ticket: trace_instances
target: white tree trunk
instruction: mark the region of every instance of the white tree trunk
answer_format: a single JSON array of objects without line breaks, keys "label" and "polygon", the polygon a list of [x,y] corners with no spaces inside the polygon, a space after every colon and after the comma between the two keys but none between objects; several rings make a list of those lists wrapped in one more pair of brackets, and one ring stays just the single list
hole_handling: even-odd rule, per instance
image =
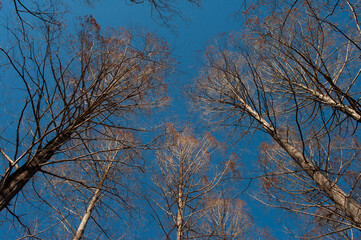
[{"label": "white tree trunk", "polygon": [[177,229],[177,240],[183,240],[183,232],[184,208],[183,195],[184,187],[183,183],[184,177],[183,161],[183,156],[181,156],[179,170],[179,176],[178,193],[177,206],[178,204],[177,215],[176,223]]},{"label": "white tree trunk", "polygon": [[82,237],[86,226],[91,216],[91,214],[96,204],[99,199],[100,193],[101,193],[101,189],[99,187],[95,192],[93,196],[83,217],[75,235],[73,239],[74,240],[80,240]]},{"label": "white tree trunk", "polygon": [[301,151],[297,149],[290,143],[285,139],[278,135],[277,131],[261,116],[255,111],[242,99],[238,97],[238,100],[242,103],[242,107],[255,119],[261,124],[261,125],[272,137],[289,155],[293,159],[313,180],[322,190],[337,206],[356,226],[357,228],[361,229],[361,206],[353,199],[346,194],[337,184],[338,183],[332,181],[319,170],[312,162],[307,159]]},{"label": "white tree trunk", "polygon": [[183,240],[183,206],[183,194],[182,190],[180,189],[181,191],[179,191],[178,196],[178,204],[177,217],[176,221],[177,229],[177,240]]},{"label": "white tree trunk", "polygon": [[110,162],[107,167],[103,175],[96,190],[93,195],[90,201],[87,209],[84,215],[83,216],[73,240],[80,240],[82,237],[85,230],[87,224],[91,216],[92,212],[94,209],[96,204],[100,198],[101,191],[105,180],[112,166],[112,162]]}]

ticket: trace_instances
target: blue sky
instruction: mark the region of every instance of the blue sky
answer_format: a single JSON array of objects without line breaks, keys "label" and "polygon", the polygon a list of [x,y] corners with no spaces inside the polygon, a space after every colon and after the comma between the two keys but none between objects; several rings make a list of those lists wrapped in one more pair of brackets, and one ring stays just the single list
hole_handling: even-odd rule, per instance
[{"label": "blue sky", "polygon": [[228,33],[238,29],[242,25],[235,20],[235,13],[237,9],[241,8],[240,1],[234,0],[221,1],[217,0],[209,0],[203,4],[198,8],[184,1],[180,1],[177,5],[178,9],[184,13],[186,21],[180,18],[171,19],[169,23],[175,27],[171,29],[161,26],[161,21],[155,16],[152,17],[149,6],[145,4],[141,5],[131,4],[127,4],[123,1],[103,0],[105,1],[96,1],[91,9],[76,1],[69,2],[70,11],[76,16],[92,15],[102,27],[108,26],[113,27],[141,26],[147,30],[153,32],[162,37],[168,42],[174,56],[176,57],[178,64],[175,74],[172,75],[168,82],[170,85],[169,87],[174,103],[171,108],[177,113],[185,111],[184,98],[180,91],[184,85],[191,83],[192,78],[197,76],[202,51],[207,45],[212,37],[222,33]]},{"label": "blue sky", "polygon": [[[198,8],[182,1],[176,7],[185,14],[187,21],[180,18],[175,18],[171,20],[170,24],[174,26],[173,30],[162,25],[159,19],[151,15],[149,6],[145,5],[126,4],[124,0],[101,0],[97,1],[90,7],[80,3],[81,1],[72,0],[67,2],[68,8],[71,13],[67,18],[68,24],[71,25],[76,22],[76,16],[92,15],[102,27],[115,27],[140,26],[164,38],[168,43],[178,63],[177,67],[174,72],[167,81],[169,85],[169,95],[173,100],[167,111],[158,116],[154,121],[183,123],[188,122],[199,132],[203,132],[204,130],[198,122],[198,115],[190,110],[188,101],[186,97],[183,93],[183,89],[188,85],[192,83],[192,79],[196,78],[201,66],[202,52],[208,44],[212,44],[212,38],[219,34],[242,30],[242,18],[235,18],[235,14],[242,6],[242,1],[236,0],[207,0],[203,1],[201,7]],[[270,227],[272,233],[280,239],[290,239],[286,235],[282,233],[282,227],[278,225],[276,211],[270,210],[262,206],[246,193],[241,196],[245,200],[253,215],[256,224],[262,227]],[[259,133],[247,150],[243,149],[248,139],[230,147],[229,150],[239,154],[244,151],[247,153],[242,156],[243,164],[252,168],[256,166],[257,155],[255,152],[259,142],[266,140]],[[222,142],[227,139],[217,139]]]},{"label": "blue sky", "polygon": [[[168,43],[178,63],[174,73],[168,78],[169,90],[169,95],[172,99],[172,103],[164,115],[162,115],[162,119],[156,118],[155,121],[182,123],[189,122],[192,127],[204,126],[195,121],[199,121],[198,117],[191,109],[187,99],[183,92],[185,86],[192,83],[192,79],[196,78],[201,66],[202,53],[206,46],[213,43],[215,37],[219,34],[242,30],[242,19],[235,16],[236,12],[242,7],[242,1],[236,0],[228,0],[224,1],[216,0],[210,0],[204,1],[200,8],[195,7],[181,1],[177,6],[184,14],[187,21],[180,18],[175,18],[169,23],[175,27],[172,30],[160,24],[160,20],[150,14],[149,6],[143,5],[126,4],[122,1],[103,0],[96,3],[90,8],[76,2],[69,3],[70,10],[73,14],[73,19],[75,16],[92,15],[102,27],[124,27],[137,25],[145,28],[149,31],[154,32],[165,39]],[[247,194],[242,194],[241,198],[245,199],[246,202],[253,215],[255,221],[259,226],[271,229],[271,232],[280,239],[290,239],[283,233],[283,229],[278,220],[278,212],[267,208],[263,206]],[[252,168],[255,168],[257,159],[256,151],[259,143],[268,139],[262,139],[262,134],[259,133],[248,149],[243,149],[248,138],[228,149],[239,154],[244,151],[246,151],[242,158],[244,164]],[[202,132],[205,130],[198,127],[197,131]],[[226,139],[217,139],[220,141],[226,141]],[[251,186],[256,186],[253,182]],[[256,173],[256,169],[252,170]],[[244,186],[239,186],[243,189]]]}]

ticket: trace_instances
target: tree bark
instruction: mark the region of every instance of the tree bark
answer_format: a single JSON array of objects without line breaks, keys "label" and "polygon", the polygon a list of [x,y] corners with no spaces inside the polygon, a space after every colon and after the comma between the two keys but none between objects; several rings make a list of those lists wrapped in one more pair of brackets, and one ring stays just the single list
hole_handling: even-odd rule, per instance
[{"label": "tree bark", "polygon": [[183,158],[182,155],[180,160],[179,175],[178,194],[177,205],[178,203],[177,217],[176,221],[177,231],[177,240],[183,240],[183,228],[184,210],[183,193],[184,185],[183,180],[184,175],[183,170]]},{"label": "tree bark", "polygon": [[66,131],[66,129],[63,133],[57,136],[53,139],[43,148],[37,150],[32,159],[8,176],[4,176],[1,180],[0,193],[0,213],[10,202],[14,196],[16,196],[27,183],[40,169],[42,164],[48,162],[64,143],[68,141],[73,131]]},{"label": "tree bark", "polygon": [[5,175],[1,180],[0,193],[0,212],[9,204],[13,197],[17,195],[27,183],[40,169],[42,164],[48,162],[61,147],[70,139],[72,134],[83,124],[87,121],[89,116],[91,116],[92,111],[97,106],[90,106],[84,113],[77,118],[71,123],[60,133],[47,143],[45,147],[38,149],[32,158],[22,166],[14,172],[8,176]]},{"label": "tree bark", "polygon": [[74,240],[80,240],[83,236],[86,226],[91,216],[92,212],[94,209],[96,204],[100,198],[101,191],[105,180],[111,168],[112,164],[112,162],[110,162],[106,169],[106,170],[102,176],[102,178],[99,184],[90,201],[87,209],[80,223],[76,233],[73,239]]},{"label": "tree bark", "polygon": [[80,240],[82,237],[85,230],[85,228],[91,216],[92,212],[95,207],[96,203],[98,202],[101,191],[101,189],[99,188],[97,188],[89,204],[85,214],[83,216],[73,240]]},{"label": "tree bark", "polygon": [[176,223],[177,227],[177,240],[183,240],[183,198],[182,192],[179,192],[178,197],[178,207]]},{"label": "tree bark", "polygon": [[238,97],[238,99],[242,104],[242,109],[245,109],[254,119],[258,121],[261,125],[272,137],[289,155],[293,159],[313,180],[322,190],[336,205],[355,225],[359,229],[361,229],[361,206],[353,199],[346,194],[336,183],[329,179],[325,174],[310,161],[304,156],[304,154],[285,139],[283,139],[271,125],[255,111],[242,99]]}]

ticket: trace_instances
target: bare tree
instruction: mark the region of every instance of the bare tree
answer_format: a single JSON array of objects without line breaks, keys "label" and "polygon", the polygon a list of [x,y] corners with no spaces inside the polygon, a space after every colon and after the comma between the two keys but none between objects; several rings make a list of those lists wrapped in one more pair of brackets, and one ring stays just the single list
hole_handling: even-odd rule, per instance
[{"label": "bare tree", "polygon": [[[110,212],[116,212],[116,214],[102,214],[100,217],[104,223],[104,219],[112,217],[112,223],[116,219],[114,215],[121,215],[120,210],[116,211],[109,199],[115,201],[117,205],[131,206],[131,200],[128,198],[130,190],[136,184],[130,184],[133,175],[138,166],[135,160],[138,154],[135,149],[139,145],[135,140],[131,133],[126,131],[117,131],[114,133],[110,131],[106,131],[110,139],[105,139],[93,137],[96,141],[86,145],[84,151],[76,151],[85,153],[80,156],[73,156],[69,159],[78,159],[75,163],[77,168],[82,170],[88,176],[87,178],[94,183],[75,182],[67,181],[78,191],[86,186],[87,190],[91,192],[86,202],[85,211],[79,216],[81,220],[74,235],[74,240],[83,238],[85,229],[88,223],[92,218],[95,222],[94,212],[97,206],[110,207]],[[97,221],[96,225],[100,225],[102,230],[106,228]],[[121,224],[119,221],[116,228],[121,229]],[[94,227],[92,227],[91,234],[95,235]],[[79,208],[70,212],[80,212]],[[63,179],[69,179],[67,174]],[[108,233],[103,232],[110,237],[109,230]],[[104,198],[108,198],[107,201],[103,201]],[[119,220],[127,219],[124,217]],[[75,176],[73,179],[77,179]]]},{"label": "bare tree", "polygon": [[[156,186],[154,190],[156,194],[152,198],[148,197],[148,203],[154,210],[153,214],[161,226],[167,239],[175,238],[180,240],[200,237],[202,233],[197,232],[197,226],[201,223],[200,219],[204,216],[210,207],[206,203],[212,191],[214,191],[220,181],[225,169],[212,173],[211,161],[210,157],[213,151],[217,149],[217,144],[212,136],[207,136],[199,140],[193,137],[189,130],[179,133],[169,123],[168,128],[169,135],[164,150],[160,150],[157,155],[158,159],[158,169],[159,174],[155,174],[153,181]],[[161,210],[166,217],[162,218],[157,208]]]},{"label": "bare tree", "polygon": [[[81,22],[81,27],[76,35],[63,36],[61,27],[50,24],[41,25],[39,29],[35,27],[28,29],[24,32],[22,28],[13,30],[15,44],[9,49],[0,48],[2,56],[6,58],[8,66],[12,69],[22,83],[23,89],[21,96],[25,99],[23,106],[14,108],[20,112],[16,113],[17,118],[16,127],[9,127],[1,138],[1,147],[2,165],[4,169],[0,183],[0,210],[6,209],[13,213],[17,210],[14,198],[28,183],[37,173],[41,171],[59,156],[75,149],[77,144],[89,141],[85,136],[92,136],[91,132],[101,132],[104,127],[119,129],[137,130],[129,122],[137,112],[162,105],[165,101],[163,93],[164,87],[163,78],[171,64],[168,48],[162,40],[153,35],[134,30],[118,29],[103,30],[91,16],[84,18]],[[13,109],[5,109],[5,111],[13,112]]]},{"label": "bare tree", "polygon": [[322,219],[328,221],[331,227],[313,237],[322,237],[332,234],[347,238],[352,235],[359,236],[361,227],[361,205],[359,188],[360,168],[359,161],[358,124],[360,120],[360,108],[359,75],[361,67],[359,42],[361,33],[358,20],[359,4],[351,1],[339,1],[335,3],[327,1],[259,1],[246,10],[248,27],[243,34],[236,34],[217,40],[217,45],[210,47],[206,53],[206,66],[200,75],[192,94],[206,114],[213,116],[220,126],[231,126],[243,131],[239,134],[248,134],[255,130],[261,130],[273,138],[273,143],[263,145],[260,159],[265,171],[264,187],[270,195],[271,205],[285,208],[298,213],[304,213],[313,219]]},{"label": "bare tree", "polygon": [[[132,200],[137,184],[135,180],[140,165],[139,158],[139,153],[136,149],[140,144],[129,131],[108,129],[105,128],[102,134],[83,136],[81,143],[77,141],[72,141],[72,151],[66,151],[52,161],[52,163],[44,166],[33,182],[33,189],[25,191],[27,200],[21,203],[25,208],[38,210],[34,212],[30,211],[24,213],[20,218],[25,227],[29,228],[24,237],[47,239],[57,239],[110,238],[120,239],[131,234],[133,220],[131,216],[134,206]],[[36,223],[33,219],[40,219],[42,223]]]},{"label": "bare tree", "polygon": [[249,214],[245,209],[244,202],[238,199],[237,200],[221,198],[215,198],[213,199],[209,199],[207,203],[209,209],[203,221],[200,232],[203,236],[203,239],[220,239],[224,240],[241,239],[256,239],[256,234],[253,232],[251,233],[253,223],[251,218]]},{"label": "bare tree", "polygon": [[[166,88],[163,79],[173,65],[167,45],[162,39],[138,29],[102,29],[91,15],[80,20],[75,32],[68,33],[63,17],[68,11],[62,1],[33,1],[13,0],[5,3],[3,10],[9,13],[15,12],[3,29],[7,32],[6,41],[1,43],[0,48],[1,55],[0,64],[5,77],[13,80],[11,88],[18,89],[10,92],[9,96],[17,96],[17,104],[2,105],[2,116],[15,116],[16,120],[7,125],[11,118],[7,118],[1,126],[0,153],[3,170],[0,182],[0,211],[5,209],[3,217],[4,222],[14,219],[26,230],[25,237],[34,238],[63,229],[61,239],[65,236],[80,239],[83,235],[87,224],[92,221],[108,238],[107,232],[95,217],[106,208],[119,217],[120,213],[109,207],[95,208],[100,204],[106,204],[101,200],[106,196],[111,196],[125,206],[131,203],[118,192],[112,191],[124,187],[120,182],[113,182],[113,188],[106,187],[106,183],[111,181],[109,175],[118,169],[114,166],[115,158],[119,156],[119,146],[109,144],[106,150],[96,150],[96,141],[120,142],[109,138],[109,132],[144,131],[133,124],[138,112],[148,112],[151,108],[163,105],[167,100],[164,94]],[[147,1],[153,12],[165,22],[174,15],[180,14],[176,6],[177,1],[152,1]],[[31,224],[25,220],[42,214],[47,220],[52,214],[45,216],[45,212],[55,212],[56,219],[48,224]],[[38,209],[38,215],[24,209],[25,203],[30,204],[30,208]],[[191,4],[199,5],[199,0],[188,0]],[[77,229],[76,217],[81,218],[81,223]],[[2,94],[1,98],[5,103],[9,97]],[[140,144],[125,147],[135,150]],[[129,1],[138,5],[145,1]],[[51,195],[57,202],[49,200]],[[85,213],[80,210],[87,206]],[[148,144],[140,147],[147,148]]]}]

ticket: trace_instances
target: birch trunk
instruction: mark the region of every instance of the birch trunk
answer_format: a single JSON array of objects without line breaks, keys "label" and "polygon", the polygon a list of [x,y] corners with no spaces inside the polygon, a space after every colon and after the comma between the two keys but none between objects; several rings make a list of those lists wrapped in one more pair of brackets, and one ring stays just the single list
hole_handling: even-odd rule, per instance
[{"label": "birch trunk", "polygon": [[101,191],[101,190],[99,187],[95,192],[93,196],[83,217],[75,235],[73,239],[74,240],[80,240],[82,237],[85,230],[85,228],[91,216],[92,212],[95,207],[96,203],[98,202]]},{"label": "birch trunk", "polygon": [[177,227],[177,240],[183,240],[183,195],[181,190],[178,195],[178,207],[176,223]]},{"label": "birch trunk", "polygon": [[183,165],[183,157],[182,155],[180,159],[179,174],[178,194],[177,205],[178,203],[177,217],[176,221],[177,231],[177,240],[183,240],[183,227],[184,211],[183,192],[184,186],[183,179],[184,175],[183,170],[184,172]]},{"label": "birch trunk", "polygon": [[88,207],[80,223],[76,233],[73,239],[74,240],[78,240],[82,239],[86,226],[89,220],[97,202],[99,201],[102,188],[105,180],[111,168],[112,164],[111,162],[110,162],[106,169],[96,190],[92,198],[89,203]]},{"label": "birch trunk", "polygon": [[361,229],[361,206],[353,199],[346,194],[337,184],[331,180],[320,171],[320,169],[315,166],[313,162],[306,158],[303,153],[286,140],[282,138],[272,126],[250,106],[242,99],[238,97],[238,99],[242,104],[242,108],[246,110],[254,119],[258,121],[261,125],[272,137],[289,155],[293,159],[313,180],[322,190],[336,205],[355,225],[359,229]]}]

